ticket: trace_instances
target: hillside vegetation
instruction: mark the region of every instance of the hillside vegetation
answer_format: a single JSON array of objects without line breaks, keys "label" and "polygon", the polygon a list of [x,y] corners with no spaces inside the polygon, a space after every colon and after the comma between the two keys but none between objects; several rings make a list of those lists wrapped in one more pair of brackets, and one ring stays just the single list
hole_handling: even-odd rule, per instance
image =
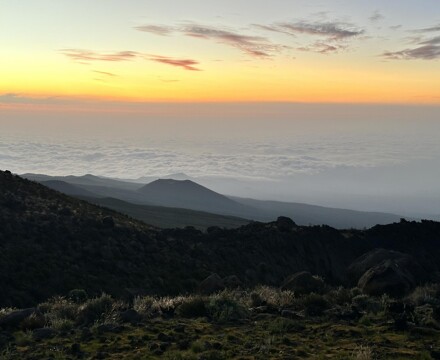
[{"label": "hillside vegetation", "polygon": [[7,172],[0,173],[0,359],[250,359],[325,359],[440,359],[440,223],[431,221],[413,222],[406,221],[365,230],[337,230],[327,226],[299,226],[289,218],[281,217],[270,223],[253,222],[235,229],[209,228],[203,232],[192,227],[162,230],[107,209],[63,194]]}]

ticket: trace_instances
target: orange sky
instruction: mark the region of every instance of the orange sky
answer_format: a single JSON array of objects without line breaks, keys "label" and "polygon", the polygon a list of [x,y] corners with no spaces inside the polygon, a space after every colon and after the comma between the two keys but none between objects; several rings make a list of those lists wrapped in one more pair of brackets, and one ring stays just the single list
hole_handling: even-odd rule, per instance
[{"label": "orange sky", "polygon": [[[440,47],[438,39],[440,32],[432,14],[440,9],[438,2],[428,1],[423,9],[416,7],[416,1],[405,1],[414,16],[409,20],[404,12],[393,6],[374,1],[368,6],[327,2],[326,8],[309,5],[304,1],[275,1],[270,11],[259,1],[247,13],[243,9],[246,1],[236,1],[237,13],[230,12],[226,4],[212,8],[200,6],[199,2],[189,0],[186,9],[169,0],[148,9],[140,0],[132,3],[110,0],[107,8],[83,0],[72,4],[66,1],[32,0],[24,4],[6,0],[0,17],[0,104],[10,107],[48,97],[136,102],[163,101],[204,102],[256,101],[368,103],[440,104]],[[166,3],[178,8],[167,12]],[[102,10],[110,11],[105,17]]]}]

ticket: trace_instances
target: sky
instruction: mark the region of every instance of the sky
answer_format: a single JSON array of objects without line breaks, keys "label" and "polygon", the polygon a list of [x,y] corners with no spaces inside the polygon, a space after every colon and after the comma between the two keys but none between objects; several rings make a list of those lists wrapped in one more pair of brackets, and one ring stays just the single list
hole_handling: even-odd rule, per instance
[{"label": "sky", "polygon": [[0,0],[0,105],[17,108],[21,102],[38,108],[37,102],[53,108],[70,101],[167,102],[238,102],[242,101],[293,102],[383,103],[440,104],[440,4],[437,0],[367,1],[337,0],[328,1],[292,0],[254,1],[234,0],[214,1],[190,0],[186,1],[108,0]]},{"label": "sky", "polygon": [[364,210],[392,211],[399,214],[440,216],[440,51],[440,2],[436,0],[365,1],[341,0],[222,0],[160,0],[0,0],[0,167],[20,174],[29,172],[60,175],[92,173],[98,175],[132,179],[176,173],[184,173],[216,191],[239,196],[294,201]]}]

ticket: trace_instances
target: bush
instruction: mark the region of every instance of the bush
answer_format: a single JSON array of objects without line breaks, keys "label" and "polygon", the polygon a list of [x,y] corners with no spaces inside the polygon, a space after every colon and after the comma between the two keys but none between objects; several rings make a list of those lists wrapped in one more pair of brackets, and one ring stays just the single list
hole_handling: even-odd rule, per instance
[{"label": "bush", "polygon": [[154,297],[146,296],[142,297],[138,296],[139,297],[135,297],[133,304],[133,309],[137,311],[139,314],[144,316],[149,317],[152,315],[152,308],[155,301]]},{"label": "bush", "polygon": [[207,315],[207,310],[205,305],[205,301],[203,298],[199,297],[194,297],[196,298],[189,298],[182,303],[177,309],[177,314],[182,317],[188,318],[192,318],[203,317]]},{"label": "bush", "polygon": [[283,291],[279,289],[267,286],[260,286],[250,293],[249,305],[253,307],[258,306],[264,305],[268,305],[279,308],[280,307],[282,308],[291,306],[295,300],[295,296],[293,292],[288,290]]},{"label": "bush", "polygon": [[440,284],[427,284],[429,285],[421,286],[417,287],[406,299],[416,306],[421,306],[426,304],[435,305],[440,305]]},{"label": "bush", "polygon": [[74,323],[72,320],[66,319],[55,318],[51,320],[50,324],[51,328],[60,332],[65,332],[69,331],[74,328]]},{"label": "bush", "polygon": [[306,314],[310,316],[321,316],[325,310],[329,308],[329,305],[327,301],[324,296],[319,294],[311,293],[311,294],[304,296],[301,300],[301,302],[304,308]]},{"label": "bush", "polygon": [[374,359],[373,354],[373,352],[371,348],[367,346],[359,346],[353,353],[353,354],[352,358],[355,360],[370,360]]},{"label": "bush", "polygon": [[223,295],[218,295],[212,297],[207,306],[207,310],[208,314],[214,321],[222,323],[223,322],[227,322],[239,320],[248,317],[248,312],[246,308],[235,300],[234,300]]},{"label": "bush", "polygon": [[336,288],[329,291],[325,296],[326,300],[330,303],[334,304],[335,305],[341,305],[351,304],[352,300],[352,291],[349,289],[345,288],[341,286],[341,287]]},{"label": "bush", "polygon": [[63,319],[76,320],[78,315],[78,306],[70,301],[62,297],[54,297],[48,301],[39,305],[38,309],[50,319],[59,318]]},{"label": "bush", "polygon": [[88,295],[86,291],[82,289],[74,289],[69,292],[68,297],[72,302],[79,304],[81,304],[88,300]]},{"label": "bush", "polygon": [[37,314],[38,313],[33,313],[28,317],[21,322],[20,327],[23,330],[32,330],[44,327],[46,323],[46,321],[44,317],[41,313]]},{"label": "bush", "polygon": [[368,313],[372,313],[376,314],[383,309],[383,308],[381,304],[378,300],[367,295],[356,295],[352,300],[352,304],[359,312]]},{"label": "bush", "polygon": [[284,318],[277,318],[269,324],[267,329],[271,335],[283,335],[287,333],[296,331],[300,331],[304,329],[304,326],[300,323],[296,321],[290,319]]},{"label": "bush", "polygon": [[85,324],[90,324],[103,318],[112,310],[113,300],[110,295],[102,294],[100,297],[87,300],[79,309],[79,315],[78,320]]}]

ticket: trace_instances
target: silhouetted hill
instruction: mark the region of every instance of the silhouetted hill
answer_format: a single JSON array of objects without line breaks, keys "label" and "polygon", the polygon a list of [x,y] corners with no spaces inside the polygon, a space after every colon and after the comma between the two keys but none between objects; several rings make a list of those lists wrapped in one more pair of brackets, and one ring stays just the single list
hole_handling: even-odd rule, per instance
[{"label": "silhouetted hill", "polygon": [[[377,212],[364,212],[346,209],[331,208],[300,203],[291,203],[275,201],[265,201],[235,197],[228,197],[217,193],[192,181],[187,180],[177,181],[173,179],[166,179],[156,180],[146,185],[88,175],[77,177],[73,176],[59,177],[50,177],[43,175],[36,175],[28,174],[24,176],[36,181],[43,182],[49,179],[63,181],[85,190],[92,194],[87,197],[104,198],[113,198],[140,205],[170,207],[200,211],[260,221],[272,221],[281,216],[287,216],[293,218],[299,225],[315,225],[326,224],[338,228],[366,228],[379,224],[386,224],[401,220],[401,216],[393,214]],[[59,190],[69,195],[77,195],[70,189],[64,190],[60,187]],[[173,174],[184,178],[185,174]]]},{"label": "silhouetted hill", "polygon": [[60,180],[48,180],[39,182],[43,185],[55,190],[71,196],[80,197],[78,196],[85,197],[93,197],[95,194],[80,187],[68,183]]},{"label": "silhouetted hill", "polygon": [[125,190],[136,190],[142,186],[142,184],[119,180],[103,177],[99,177],[94,175],[88,174],[81,176],[75,176],[71,175],[67,176],[51,176],[40,174],[36,174],[28,173],[20,176],[22,177],[31,180],[40,182],[44,181],[53,180],[57,180],[66,182],[71,184],[85,186],[105,187],[110,188],[115,188]]},{"label": "silhouetted hill", "polygon": [[407,222],[375,227],[368,231],[348,230],[339,231],[327,226],[297,226],[289,219],[281,218],[271,223],[254,223],[235,229],[210,228],[204,233],[193,228],[160,230],[115,212],[62,194],[37,183],[26,180],[6,172],[0,172],[0,306],[27,306],[57,294],[65,294],[73,288],[84,288],[90,294],[98,294],[103,291],[119,296],[124,295],[128,288],[159,295],[180,293],[194,290],[203,279],[214,272],[223,277],[235,275],[247,286],[258,284],[280,285],[288,275],[304,270],[322,276],[329,283],[340,284],[347,283],[347,267],[362,254],[379,247],[403,252],[414,257],[428,277],[414,280],[420,282],[437,278],[440,268],[440,223],[431,221]]},{"label": "silhouetted hill", "polygon": [[327,224],[340,229],[347,228],[355,228],[359,229],[372,227],[378,224],[388,224],[399,221],[401,216],[393,214],[378,212],[367,212],[344,209],[325,207],[300,203],[269,201],[231,197],[235,201],[242,204],[257,210],[254,214],[254,218],[259,220],[266,221],[271,220],[275,217],[280,216],[286,216],[296,220],[294,221],[301,225],[312,225]]},{"label": "silhouetted hill", "polygon": [[186,209],[157,206],[139,205],[112,198],[97,198],[81,196],[83,199],[95,204],[101,205],[120,212],[147,223],[162,228],[183,228],[187,226],[192,226],[201,230],[205,230],[209,227],[216,226],[223,228],[235,228],[249,223],[250,221],[238,217],[226,216],[204,212]]},{"label": "silhouetted hill", "polygon": [[211,212],[219,214],[243,214],[252,210],[226,197],[189,180],[159,179],[148,184],[139,189],[138,192],[151,202],[157,205],[198,210]]}]

